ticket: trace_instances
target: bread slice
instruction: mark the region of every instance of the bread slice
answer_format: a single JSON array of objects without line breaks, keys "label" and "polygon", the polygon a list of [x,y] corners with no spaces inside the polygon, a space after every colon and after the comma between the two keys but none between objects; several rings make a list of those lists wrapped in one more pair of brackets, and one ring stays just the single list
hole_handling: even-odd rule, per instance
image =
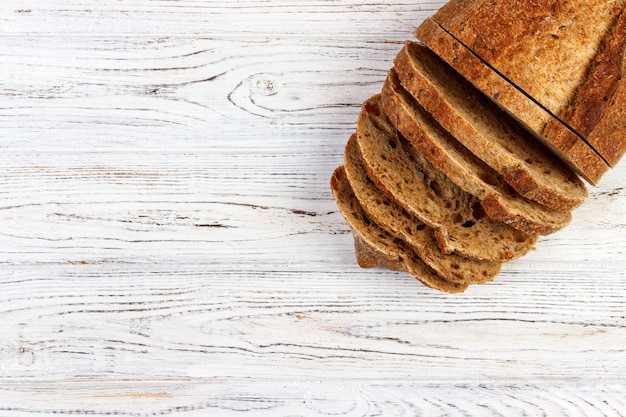
[{"label": "bread slice", "polygon": [[417,38],[481,91],[529,130],[574,170],[591,184],[597,184],[610,167],[604,159],[582,138],[502,75],[490,67],[463,44],[446,31],[433,18],[428,18],[413,32]]},{"label": "bread slice", "polygon": [[359,265],[363,267],[373,267],[379,265],[394,270],[405,270],[427,286],[444,292],[453,293],[462,292],[468,287],[468,283],[450,282],[444,279],[422,261],[412,249],[399,239],[393,237],[369,219],[358,203],[352,191],[343,166],[336,169],[331,178],[331,189],[338,206],[342,214],[352,230],[355,241],[355,248]]},{"label": "bread slice", "polygon": [[386,197],[369,178],[363,163],[356,140],[356,134],[349,139],[346,147],[344,168],[353,192],[359,203],[369,218],[393,236],[401,239],[410,245],[424,262],[446,280],[453,282],[483,283],[492,280],[498,273],[501,268],[501,263],[471,260],[456,254],[444,254],[438,247],[433,235],[432,229],[408,213],[400,206]]},{"label": "bread slice", "polygon": [[488,216],[525,232],[546,235],[560,230],[570,222],[572,214],[568,211],[557,211],[523,198],[507,185],[497,173],[481,161],[446,132],[424,111],[410,94],[402,88],[394,70],[391,70],[383,87],[382,98],[382,105],[392,124],[438,169],[442,171],[461,188],[480,199],[482,205]]},{"label": "bread slice", "polygon": [[487,98],[426,47],[413,42],[407,42],[394,61],[394,67],[402,85],[437,122],[468,149],[501,175],[505,181],[523,196],[556,210],[570,210],[581,204],[588,194],[584,185],[573,172]]},{"label": "bread slice", "polygon": [[364,102],[357,120],[357,144],[369,177],[386,196],[397,203],[418,220],[432,228],[439,246],[444,253],[456,253],[465,257],[489,261],[505,261],[521,257],[533,248],[537,239],[536,235],[523,232],[485,216],[478,199],[464,191],[436,169],[413,147],[397,133],[383,112],[380,101],[380,95],[376,95]]}]

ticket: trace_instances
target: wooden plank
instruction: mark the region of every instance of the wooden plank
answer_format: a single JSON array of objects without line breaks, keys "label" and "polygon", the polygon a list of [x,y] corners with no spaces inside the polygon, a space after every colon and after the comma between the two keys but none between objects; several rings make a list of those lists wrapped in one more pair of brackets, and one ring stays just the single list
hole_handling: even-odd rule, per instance
[{"label": "wooden plank", "polygon": [[273,416],[296,415],[306,417],[337,415],[349,417],[383,413],[387,416],[416,416],[451,417],[472,415],[497,416],[549,415],[554,417],[589,416],[622,417],[626,391],[623,386],[609,384],[601,385],[561,384],[501,384],[495,383],[473,384],[412,384],[399,382],[371,384],[359,382],[349,382],[325,384],[278,384],[262,385],[252,382],[223,385],[218,382],[201,384],[160,382],[148,383],[125,382],[115,386],[99,383],[81,383],[71,386],[73,395],[67,396],[68,386],[61,384],[3,386],[0,390],[0,399],[4,405],[0,410],[0,416],[22,417],[37,415],[149,416],[158,415],[203,416],[209,415],[232,416],[254,415]]},{"label": "wooden plank", "polygon": [[495,283],[471,288],[467,293],[452,297],[427,289],[402,273],[327,266],[327,272],[307,268],[271,265],[230,267],[209,264],[203,266],[161,265],[150,268],[140,265],[83,265],[48,267],[14,267],[0,274],[0,312],[2,316],[0,349],[1,381],[19,383],[66,381],[180,380],[236,382],[253,380],[268,383],[326,381],[410,381],[421,384],[542,381],[556,383],[618,383],[626,373],[622,350],[626,339],[623,297],[626,287],[623,271],[597,269],[584,276],[563,268],[559,271],[505,272]]},{"label": "wooden plank", "polygon": [[300,148],[341,147],[353,128],[362,100],[379,91],[400,45],[369,37],[354,41],[324,37],[229,39],[196,37],[154,38],[115,37],[105,38],[87,36],[83,37],[4,37],[1,66],[4,81],[0,85],[0,128],[3,134],[2,148],[37,149],[108,149],[230,148],[280,149],[289,146]]},{"label": "wooden plank", "polygon": [[[4,249],[0,250],[0,263],[151,263],[156,262],[255,264],[265,262],[277,264],[316,264],[353,262],[349,231],[331,196],[328,183],[331,172],[342,160],[341,154],[321,152],[282,152],[208,150],[204,151],[148,152],[139,150],[119,152],[0,152],[0,240]],[[537,250],[508,267],[515,269],[519,263],[610,266],[618,271],[626,265],[626,240],[624,236],[626,205],[622,185],[626,167],[619,167],[601,188],[593,189],[590,199],[576,211],[574,220],[565,230],[540,240]]]},{"label": "wooden plank", "polygon": [[337,249],[337,245],[323,245],[327,237],[348,232],[337,211],[328,186],[330,175],[341,156],[322,153],[226,152],[104,152],[0,153],[0,186],[3,191],[0,197],[0,263],[137,263],[186,263],[255,264],[260,262],[285,263],[324,263]]},{"label": "wooden plank", "polygon": [[386,36],[409,33],[424,19],[443,5],[445,1],[424,1],[418,2],[403,0],[391,3],[379,2],[358,3],[346,0],[319,0],[295,2],[291,0],[268,1],[264,0],[188,0],[184,1],[162,0],[134,0],[121,2],[114,0],[87,1],[83,0],[68,0],[43,3],[37,0],[4,0],[0,6],[0,33],[9,34],[157,34],[161,35],[198,34],[209,34],[228,37],[239,36],[246,37],[260,35],[282,36],[295,34],[312,36],[325,35],[358,36],[363,33],[378,33]]}]

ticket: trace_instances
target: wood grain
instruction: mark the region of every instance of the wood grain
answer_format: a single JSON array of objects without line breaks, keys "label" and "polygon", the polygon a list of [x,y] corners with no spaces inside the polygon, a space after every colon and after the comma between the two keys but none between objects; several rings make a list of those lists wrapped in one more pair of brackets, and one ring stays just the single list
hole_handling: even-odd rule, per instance
[{"label": "wood grain", "polygon": [[626,408],[626,238],[626,165],[620,165],[605,177],[565,230],[540,240],[536,251],[506,266],[495,281],[452,297],[427,289],[408,276],[379,269],[363,270],[356,265],[351,234],[333,202],[328,183],[364,100],[379,91],[393,58],[416,25],[445,2],[262,1],[4,0],[0,4],[0,380],[0,416],[118,415],[409,416],[623,416]]},{"label": "wood grain", "polygon": [[296,2],[292,0],[187,0],[183,1],[163,0],[100,0],[96,1],[68,0],[42,3],[37,0],[4,0],[0,10],[0,33],[13,34],[62,34],[135,35],[153,34],[162,35],[189,34],[215,34],[226,37],[241,36],[246,37],[259,35],[283,37],[293,35],[305,35],[315,37],[319,35],[359,36],[363,33],[373,33],[382,34],[386,37],[401,34],[405,37],[422,20],[438,9],[445,2],[428,0],[419,2],[404,0],[388,3],[376,1],[360,3],[349,0],[308,0]]},{"label": "wood grain", "polygon": [[[418,416],[425,415],[438,417],[473,415],[505,415],[509,416],[542,415],[547,412],[554,416],[587,415],[620,415],[624,405],[624,390],[615,385],[603,386],[586,385],[486,384],[444,384],[440,386],[396,383],[366,385],[355,382],[332,384],[277,384],[257,385],[253,383],[235,383],[225,387],[215,384],[183,384],[162,382],[150,383],[141,382],[141,389],[134,383],[120,383],[117,389],[105,384],[90,384],[75,390],[75,396],[66,396],[67,386],[52,385],[36,386],[38,394],[34,397],[27,394],[35,387],[23,384],[11,391],[10,403],[15,405],[3,409],[15,417],[29,416],[33,410],[42,415],[92,415],[151,416],[170,415],[201,416],[217,414],[225,416],[257,415],[270,416],[296,415],[301,416],[326,416],[330,415],[355,416],[384,414],[390,416]],[[105,408],[100,405],[105,402],[115,402],[115,407]],[[25,408],[20,401],[28,402],[30,406]]]},{"label": "wood grain", "polygon": [[[380,271],[363,272],[350,267],[335,268],[324,273],[299,267],[241,267],[236,271],[220,265],[160,266],[58,265],[42,277],[37,266],[16,268],[2,277],[3,352],[7,353],[1,375],[11,381],[78,379],[88,375],[90,380],[156,379],[238,381],[253,378],[271,382],[329,380],[383,380],[492,382],[497,381],[619,381],[626,370],[622,358],[625,333],[621,300],[611,292],[584,279],[570,280],[573,271],[534,273],[534,286],[514,272],[505,272],[496,283],[474,289],[453,299],[418,286],[414,280],[404,275]],[[624,290],[624,276],[607,271],[594,275],[618,292]],[[589,350],[602,345],[602,355],[588,360]],[[410,291],[411,301],[397,296]]]},{"label": "wood grain", "polygon": [[[13,52],[1,64],[5,81],[0,90],[6,100],[0,108],[3,129],[9,136],[2,147],[99,149],[158,148],[234,148],[249,147],[268,150],[287,146],[301,148],[336,146],[353,126],[363,92],[380,90],[379,85],[398,46],[368,38],[348,43],[330,38],[244,39],[195,38],[182,37],[163,39],[147,37],[102,39],[95,37],[17,37],[4,38],[5,48]],[[350,87],[355,76],[358,80],[358,90]],[[259,138],[259,131],[272,136]],[[26,132],[23,125],[31,126]]]}]

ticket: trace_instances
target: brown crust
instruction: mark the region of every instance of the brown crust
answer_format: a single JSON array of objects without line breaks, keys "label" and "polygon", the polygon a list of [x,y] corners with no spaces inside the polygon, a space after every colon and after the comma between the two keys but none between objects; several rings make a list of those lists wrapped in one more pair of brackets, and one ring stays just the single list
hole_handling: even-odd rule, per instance
[{"label": "brown crust", "polygon": [[560,117],[582,135],[607,161],[611,166],[615,166],[626,151],[626,88],[623,78],[626,71],[626,61],[624,57],[626,45],[626,11],[622,11],[616,23],[604,39],[602,45],[589,70],[585,82],[578,87],[574,94],[574,99],[562,113]]},{"label": "brown crust", "polygon": [[524,200],[512,190],[507,189],[495,171],[491,170],[465,149],[454,139],[425,118],[423,124],[416,119],[419,106],[401,86],[393,69],[387,78],[381,95],[383,107],[392,123],[435,167],[444,172],[460,187],[482,200],[487,200],[489,204],[482,204],[488,216],[525,232],[546,235],[556,232],[566,226],[571,219],[571,214],[550,209],[528,200]]},{"label": "brown crust", "polygon": [[533,97],[553,114],[558,115],[573,97],[574,91],[583,80],[603,39],[614,24],[624,4],[624,0],[539,0],[535,1],[521,0],[452,0],[433,15],[433,19],[453,36],[521,89]]},{"label": "brown crust", "polygon": [[[488,63],[498,63],[508,51],[513,50],[524,52],[520,48],[524,46],[511,43],[532,36],[536,39],[549,34],[544,34],[545,30],[551,28],[559,14],[564,10],[568,0],[540,0],[536,1],[520,0],[450,0],[433,15],[433,19]],[[551,39],[557,40],[558,34],[552,34]],[[526,61],[533,58],[527,55]]]},{"label": "brown crust", "polygon": [[[520,194],[553,209],[563,211],[573,209],[583,202],[587,195],[584,185],[561,161],[549,155],[547,151],[540,152],[543,147],[525,131],[516,124],[510,122],[508,116],[470,84],[433,55],[426,47],[407,41],[394,61],[394,67],[403,86],[441,125],[464,145],[495,170]],[[551,171],[549,179],[541,172],[547,167]],[[523,158],[532,159],[533,167]],[[480,118],[471,118],[472,114],[479,114]],[[508,147],[513,147],[517,152],[509,151]]]},{"label": "brown crust", "polygon": [[[415,30],[414,35],[430,49],[450,65],[474,85],[543,141],[548,147],[573,169],[592,184],[597,184],[610,167],[601,157],[580,138],[542,108],[535,103],[482,61],[467,48],[441,27],[434,19],[428,18]],[[549,131],[544,131],[549,123]]]}]

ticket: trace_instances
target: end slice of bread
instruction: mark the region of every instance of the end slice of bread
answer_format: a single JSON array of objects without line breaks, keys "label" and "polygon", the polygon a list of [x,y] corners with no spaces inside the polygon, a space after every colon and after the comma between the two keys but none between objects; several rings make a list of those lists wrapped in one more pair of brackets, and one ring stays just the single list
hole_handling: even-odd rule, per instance
[{"label": "end slice of bread", "polygon": [[383,87],[382,98],[383,107],[391,122],[407,139],[413,145],[438,169],[464,190],[480,199],[482,205],[488,216],[525,232],[545,235],[553,233],[565,227],[571,220],[571,212],[554,210],[522,197],[506,184],[497,173],[464,147],[437,124],[401,85],[394,70],[391,70]]},{"label": "end slice of bread", "polygon": [[394,67],[402,85],[439,124],[467,148],[502,176],[504,180],[523,196],[556,210],[570,210],[581,204],[587,196],[585,185],[571,170],[495,104],[426,47],[415,42],[407,42],[394,61]]},{"label": "end slice of bread", "polygon": [[382,193],[417,219],[433,229],[439,247],[445,253],[456,253],[465,257],[481,260],[497,262],[506,261],[521,257],[533,248],[538,236],[534,234],[526,233],[486,216],[478,199],[463,190],[437,169],[401,136],[389,121],[382,109],[380,95],[376,95],[365,101],[357,120],[357,146],[368,176]]},{"label": "end slice of bread", "polygon": [[357,259],[362,267],[373,267],[379,265],[392,270],[405,270],[425,285],[438,290],[450,293],[456,293],[466,291],[468,283],[451,282],[444,279],[424,263],[408,245],[401,240],[393,237],[369,219],[359,204],[352,191],[343,166],[336,169],[331,178],[331,190],[340,210],[350,227],[354,236]]}]

